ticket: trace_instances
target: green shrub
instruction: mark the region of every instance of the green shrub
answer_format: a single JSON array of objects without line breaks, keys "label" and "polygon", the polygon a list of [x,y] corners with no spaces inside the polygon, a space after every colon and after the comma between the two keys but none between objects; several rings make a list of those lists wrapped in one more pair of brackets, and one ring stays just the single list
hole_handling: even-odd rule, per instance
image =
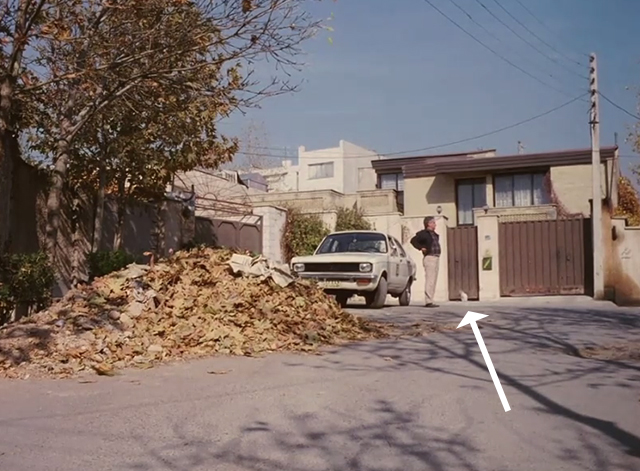
[{"label": "green shrub", "polygon": [[135,258],[124,250],[117,250],[113,251],[99,251],[90,253],[88,257],[90,276],[92,278],[104,276],[110,273],[120,270],[135,261]]},{"label": "green shrub", "polygon": [[337,213],[336,231],[346,231],[369,230],[373,229],[371,224],[364,216],[364,212],[355,206],[354,208],[340,208]]},{"label": "green shrub", "polygon": [[46,307],[51,299],[51,290],[55,280],[54,271],[45,252],[29,254],[19,254],[5,255],[0,258],[0,322],[5,323],[12,311],[19,305],[32,309],[40,310]]},{"label": "green shrub", "polygon": [[301,214],[299,210],[292,208],[288,208],[287,217],[282,243],[283,255],[288,262],[293,256],[300,256],[309,255],[313,253],[324,237],[328,235],[330,231],[318,215]]}]

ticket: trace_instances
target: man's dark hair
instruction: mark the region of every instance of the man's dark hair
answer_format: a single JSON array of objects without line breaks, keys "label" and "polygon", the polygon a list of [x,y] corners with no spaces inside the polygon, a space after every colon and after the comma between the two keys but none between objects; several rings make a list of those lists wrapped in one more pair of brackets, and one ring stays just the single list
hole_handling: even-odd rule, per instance
[{"label": "man's dark hair", "polygon": [[435,218],[431,216],[426,216],[428,217],[425,217],[423,222],[425,229],[429,223],[430,222],[434,220]]}]

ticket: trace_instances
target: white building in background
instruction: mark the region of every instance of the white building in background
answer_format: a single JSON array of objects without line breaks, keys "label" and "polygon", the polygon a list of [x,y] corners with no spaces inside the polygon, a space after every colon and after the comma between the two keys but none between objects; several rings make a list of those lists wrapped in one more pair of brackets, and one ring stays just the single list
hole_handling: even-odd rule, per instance
[{"label": "white building in background", "polygon": [[375,152],[341,139],[338,147],[313,150],[307,150],[303,145],[298,148],[298,164],[294,166],[290,160],[283,161],[283,165],[279,167],[252,171],[262,175],[268,183],[268,192],[287,192],[321,190],[332,190],[345,194],[351,194],[364,190],[372,190],[376,188],[376,175],[370,162],[383,158]]}]

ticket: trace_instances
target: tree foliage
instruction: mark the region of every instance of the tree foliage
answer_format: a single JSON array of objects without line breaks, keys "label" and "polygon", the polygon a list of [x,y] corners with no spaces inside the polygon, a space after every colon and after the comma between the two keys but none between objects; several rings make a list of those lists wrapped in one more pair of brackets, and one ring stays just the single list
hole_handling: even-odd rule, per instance
[{"label": "tree foliage", "polygon": [[[297,86],[290,81],[290,70],[300,68],[301,44],[318,30],[320,22],[303,10],[305,0],[254,0],[232,1],[194,0],[149,0],[128,2],[95,0],[6,0],[0,7],[0,131],[4,142],[6,136],[29,132],[32,147],[45,156],[53,171],[48,204],[47,238],[49,253],[54,252],[60,216],[61,192],[66,182],[94,188],[103,185],[117,192],[121,198],[151,198],[161,194],[173,173],[200,167],[215,167],[230,160],[237,149],[237,142],[220,135],[216,124],[236,110],[258,105],[263,99],[296,90]],[[257,79],[254,74],[255,63],[266,58],[282,72],[266,81]]]},{"label": "tree foliage", "polygon": [[364,216],[364,211],[360,208],[354,207],[352,208],[338,208],[337,214],[336,231],[366,230],[372,230],[372,225]]},{"label": "tree foliage", "polygon": [[629,178],[625,177],[620,177],[618,185],[618,205],[615,211],[614,215],[625,217],[630,226],[640,226],[640,197],[638,192]]},{"label": "tree foliage", "polygon": [[19,306],[30,308],[43,309],[51,299],[51,288],[54,282],[54,275],[53,270],[48,260],[47,254],[42,253],[4,255],[0,256],[0,325],[8,321],[11,312]]},{"label": "tree foliage", "polygon": [[328,235],[330,231],[322,220],[321,217],[315,214],[303,214],[297,209],[288,207],[287,216],[282,242],[282,248],[284,257],[286,261],[290,261],[292,257],[310,255],[314,252],[324,237]]}]

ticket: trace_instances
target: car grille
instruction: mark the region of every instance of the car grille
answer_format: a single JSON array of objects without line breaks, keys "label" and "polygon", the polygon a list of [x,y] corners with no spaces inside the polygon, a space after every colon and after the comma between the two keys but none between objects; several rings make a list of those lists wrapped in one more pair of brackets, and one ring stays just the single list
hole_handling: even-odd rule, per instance
[{"label": "car grille", "polygon": [[306,263],[305,266],[305,272],[310,272],[314,273],[323,272],[328,273],[335,272],[333,273],[352,272],[359,272],[359,267],[360,263]]}]

